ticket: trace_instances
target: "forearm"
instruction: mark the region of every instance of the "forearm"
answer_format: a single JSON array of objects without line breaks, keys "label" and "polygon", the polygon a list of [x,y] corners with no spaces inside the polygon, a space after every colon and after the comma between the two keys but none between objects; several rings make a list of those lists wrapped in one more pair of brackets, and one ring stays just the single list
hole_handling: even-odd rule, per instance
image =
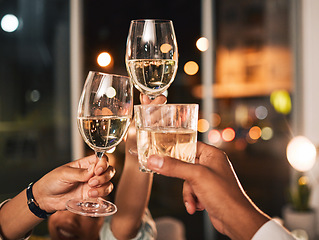
[{"label": "forearm", "polygon": [[1,233],[5,239],[17,239],[22,238],[29,232],[38,224],[43,220],[34,215],[29,209],[27,204],[26,189],[19,194],[4,205],[0,210],[0,217]]},{"label": "forearm", "polygon": [[111,228],[113,233],[118,239],[122,239],[135,237],[141,225],[143,215],[148,205],[150,195],[153,176],[152,174],[143,173],[139,171],[137,157],[128,155],[127,156],[121,178],[117,187],[116,193],[115,202],[118,208],[118,212],[112,217]]}]

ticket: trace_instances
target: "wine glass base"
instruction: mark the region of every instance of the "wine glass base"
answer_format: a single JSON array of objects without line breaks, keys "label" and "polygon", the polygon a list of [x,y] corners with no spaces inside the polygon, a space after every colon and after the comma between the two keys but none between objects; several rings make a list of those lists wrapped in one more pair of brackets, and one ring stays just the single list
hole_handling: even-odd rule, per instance
[{"label": "wine glass base", "polygon": [[67,202],[66,205],[67,210],[74,213],[85,216],[96,217],[107,216],[112,215],[117,212],[117,206],[112,203],[103,199],[104,198],[99,198],[95,199],[90,199],[86,200],[78,199],[72,199]]}]

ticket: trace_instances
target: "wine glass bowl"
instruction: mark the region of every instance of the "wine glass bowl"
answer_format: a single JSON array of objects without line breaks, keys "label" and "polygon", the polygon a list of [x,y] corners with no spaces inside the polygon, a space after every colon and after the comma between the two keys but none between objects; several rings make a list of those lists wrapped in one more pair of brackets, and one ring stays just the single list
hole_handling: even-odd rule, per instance
[{"label": "wine glass bowl", "polygon": [[133,102],[132,99],[132,89],[129,78],[124,76],[105,74],[97,72],[89,72],[88,80],[84,88],[82,96],[79,102],[78,115],[78,125],[80,133],[84,140],[94,151],[98,153],[107,151],[119,144],[122,140],[129,126],[132,115]]},{"label": "wine glass bowl", "polygon": [[[98,72],[90,71],[88,75],[79,101],[77,121],[79,130],[82,137],[89,147],[95,151],[96,157],[100,160],[105,152],[115,147],[121,142],[127,131],[131,121],[133,109],[133,88],[129,77]],[[72,199],[67,202],[67,209],[72,212],[86,216],[107,216],[115,213],[117,209],[113,203],[106,201],[102,198],[96,199]]]},{"label": "wine glass bowl", "polygon": [[153,99],[167,90],[173,81],[176,75],[178,63],[178,52],[176,39],[173,24],[171,20],[147,19],[140,20],[132,20],[130,26],[127,42],[125,59],[127,70],[136,88],[141,92]]}]

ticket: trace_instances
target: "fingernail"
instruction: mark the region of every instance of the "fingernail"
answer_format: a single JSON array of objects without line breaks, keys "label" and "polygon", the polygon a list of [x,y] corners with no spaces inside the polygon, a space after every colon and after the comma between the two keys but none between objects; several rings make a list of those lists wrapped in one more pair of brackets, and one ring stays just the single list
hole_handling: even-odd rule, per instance
[{"label": "fingernail", "polygon": [[159,156],[153,156],[149,157],[147,161],[148,161],[148,165],[149,164],[155,168],[159,169],[163,167],[164,162],[164,158]]},{"label": "fingernail", "polygon": [[140,94],[140,101],[142,104],[146,104],[150,102],[150,100],[148,96],[143,94]]},{"label": "fingernail", "polygon": [[184,203],[186,210],[188,210],[189,204],[188,202],[184,202]]},{"label": "fingernail", "polygon": [[89,196],[92,197],[98,197],[98,191],[96,190],[92,190],[89,192]]},{"label": "fingernail", "polygon": [[92,179],[94,180],[91,180],[87,183],[89,183],[89,186],[93,187],[98,185],[99,183],[100,182],[96,179]]},{"label": "fingernail", "polygon": [[104,171],[102,167],[99,167],[96,171],[96,175],[101,175],[103,172]]},{"label": "fingernail", "polygon": [[191,210],[190,205],[188,202],[185,202],[184,204],[187,212],[192,215],[194,212]]}]

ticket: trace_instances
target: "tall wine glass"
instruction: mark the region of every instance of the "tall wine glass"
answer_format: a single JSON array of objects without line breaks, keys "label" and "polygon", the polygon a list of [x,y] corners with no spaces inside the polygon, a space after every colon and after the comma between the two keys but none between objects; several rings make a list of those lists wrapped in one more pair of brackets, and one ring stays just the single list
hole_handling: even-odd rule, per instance
[{"label": "tall wine glass", "polygon": [[173,24],[171,20],[147,19],[143,19],[141,20],[132,20],[130,26],[127,42],[125,59],[127,70],[136,88],[141,92],[147,95],[152,99],[166,91],[173,81],[176,75],[178,63],[178,52],[176,39]]},{"label": "tall wine glass", "polygon": [[[80,133],[85,142],[95,151],[96,157],[100,160],[105,152],[118,145],[122,140],[130,124],[133,108],[133,88],[129,77],[98,72],[90,71],[87,77],[78,106],[78,113],[77,120]],[[117,211],[116,206],[112,203],[101,198],[95,199],[72,199],[67,202],[67,209],[72,212],[86,216],[105,216],[113,214]]]}]

